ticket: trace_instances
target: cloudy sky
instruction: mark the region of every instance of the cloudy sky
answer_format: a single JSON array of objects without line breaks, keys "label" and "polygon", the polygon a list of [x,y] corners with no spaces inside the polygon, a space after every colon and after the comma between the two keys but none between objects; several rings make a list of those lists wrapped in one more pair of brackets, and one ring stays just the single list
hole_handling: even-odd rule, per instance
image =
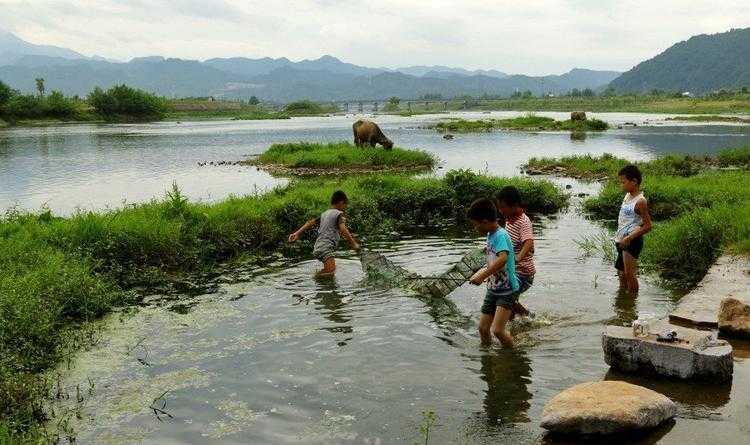
[{"label": "cloudy sky", "polygon": [[574,67],[624,70],[695,34],[720,32],[750,26],[750,0],[545,0],[527,1],[505,0],[468,0],[454,1],[432,0],[288,0],[0,0],[0,27],[32,43],[65,46],[87,55],[98,55],[124,60],[137,56],[158,55],[196,59],[234,56],[257,57],[286,57],[297,60],[329,54],[359,65],[390,67],[423,64],[435,64],[500,70],[512,73],[544,74],[564,72]]}]

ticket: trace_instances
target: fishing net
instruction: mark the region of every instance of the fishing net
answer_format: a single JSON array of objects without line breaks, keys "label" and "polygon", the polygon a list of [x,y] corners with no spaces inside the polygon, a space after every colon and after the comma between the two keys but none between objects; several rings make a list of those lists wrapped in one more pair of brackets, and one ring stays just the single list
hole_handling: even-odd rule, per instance
[{"label": "fishing net", "polygon": [[485,259],[482,249],[474,249],[466,254],[449,270],[438,276],[424,277],[395,264],[380,253],[369,251],[362,251],[361,256],[362,267],[369,279],[395,286],[413,290],[420,294],[440,298],[445,297],[468,280],[477,270],[484,266]]}]

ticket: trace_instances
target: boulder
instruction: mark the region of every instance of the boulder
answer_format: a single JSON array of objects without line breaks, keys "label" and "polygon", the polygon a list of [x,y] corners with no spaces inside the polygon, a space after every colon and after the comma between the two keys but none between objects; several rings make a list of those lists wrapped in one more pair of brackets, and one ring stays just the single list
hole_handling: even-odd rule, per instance
[{"label": "boulder", "polygon": [[542,413],[541,426],[552,432],[571,434],[608,434],[655,427],[675,416],[677,408],[675,403],[665,396],[649,389],[621,381],[600,381],[579,384],[562,392],[551,399],[544,408]]},{"label": "boulder", "polygon": [[718,323],[720,331],[727,334],[744,337],[750,337],[750,306],[740,299],[731,297],[727,297],[722,300],[720,306],[718,316]]},{"label": "boulder", "polygon": [[[684,379],[708,379],[718,382],[730,381],[733,373],[733,347],[724,340],[717,340],[713,332],[692,329],[670,324],[663,319],[652,325],[650,329],[651,334],[646,337],[635,337],[631,327],[607,326],[602,338],[605,362],[613,368],[624,372],[653,374]],[[675,331],[679,340],[671,343],[657,341],[657,333],[663,331]]]}]

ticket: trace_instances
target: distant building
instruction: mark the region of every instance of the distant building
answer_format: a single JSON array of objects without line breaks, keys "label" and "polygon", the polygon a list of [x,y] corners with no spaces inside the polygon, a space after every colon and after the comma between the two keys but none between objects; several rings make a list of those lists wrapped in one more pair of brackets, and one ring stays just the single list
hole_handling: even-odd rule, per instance
[{"label": "distant building", "polygon": [[681,94],[684,97],[691,97],[693,96],[691,92],[687,91],[686,91]]}]

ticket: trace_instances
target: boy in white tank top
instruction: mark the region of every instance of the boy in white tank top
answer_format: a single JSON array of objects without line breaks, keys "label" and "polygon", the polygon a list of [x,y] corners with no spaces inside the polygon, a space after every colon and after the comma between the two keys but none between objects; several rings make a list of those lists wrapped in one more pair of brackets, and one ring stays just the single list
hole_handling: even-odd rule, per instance
[{"label": "boy in white tank top", "polygon": [[640,188],[642,177],[640,170],[635,165],[628,165],[620,170],[618,174],[622,189],[626,194],[622,202],[618,218],[618,228],[615,234],[615,242],[618,254],[615,264],[620,280],[620,287],[626,289],[633,295],[637,294],[639,286],[637,277],[638,267],[638,259],[643,247],[643,236],[651,230],[651,220],[647,202]]}]

